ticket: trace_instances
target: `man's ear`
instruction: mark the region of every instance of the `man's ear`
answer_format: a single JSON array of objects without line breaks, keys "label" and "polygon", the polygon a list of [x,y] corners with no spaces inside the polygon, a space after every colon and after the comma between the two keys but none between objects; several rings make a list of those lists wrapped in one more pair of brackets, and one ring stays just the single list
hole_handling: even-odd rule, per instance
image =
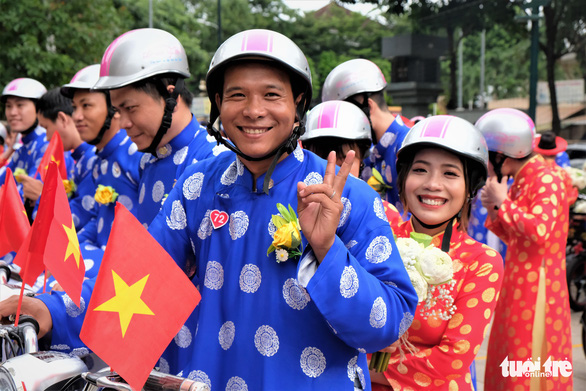
[{"label": "man's ear", "polygon": [[[178,109],[180,103],[183,102],[182,96],[179,93],[176,99],[177,104],[176,104],[174,109],[173,112],[176,112]],[[167,85],[167,91],[170,93],[168,94],[172,94],[175,89],[175,86],[173,85],[169,85],[168,87]]]},{"label": "man's ear", "polygon": [[68,123],[71,119],[71,117],[63,112],[61,111],[59,111],[57,115],[57,117],[55,121],[56,122],[60,121],[64,125],[68,124]]},{"label": "man's ear", "polygon": [[295,104],[296,106],[300,103],[304,96],[304,93],[300,93],[295,100]]},{"label": "man's ear", "polygon": [[221,98],[219,93],[216,93],[215,96],[215,102],[218,109],[218,111],[220,111],[221,103]]},{"label": "man's ear", "polygon": [[379,110],[379,108],[377,104],[372,98],[368,98],[368,105],[370,113],[371,113],[375,110]]}]

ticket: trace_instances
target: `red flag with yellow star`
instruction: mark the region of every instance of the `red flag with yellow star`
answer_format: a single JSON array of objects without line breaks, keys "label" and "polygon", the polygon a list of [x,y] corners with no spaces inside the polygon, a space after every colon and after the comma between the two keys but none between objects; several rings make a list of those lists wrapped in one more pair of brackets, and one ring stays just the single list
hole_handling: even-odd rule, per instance
[{"label": "red flag with yellow star", "polygon": [[64,156],[64,150],[61,138],[58,132],[55,132],[51,138],[46,150],[40,163],[37,169],[41,176],[41,179],[44,183],[48,169],[49,163],[54,161],[57,165],[62,179],[68,179],[67,174],[67,169]]},{"label": "red flag with yellow star", "polygon": [[115,217],[80,335],[81,340],[128,383],[135,390],[141,390],[151,371],[167,346],[180,329],[200,300],[199,293],[193,284],[170,256],[127,209],[122,204],[116,203]]},{"label": "red flag with yellow star", "polygon": [[45,179],[36,218],[25,242],[18,252],[14,262],[23,268],[21,275],[26,284],[32,285],[40,273],[44,269],[50,272],[76,305],[80,306],[81,289],[85,273],[85,266],[81,255],[80,248],[67,197],[59,171],[56,163],[50,162]]},{"label": "red flag with yellow star", "polygon": [[20,247],[25,239],[30,228],[30,226],[25,209],[10,168],[7,168],[4,185],[1,192],[0,199],[0,255],[6,254],[12,251],[17,251]]}]

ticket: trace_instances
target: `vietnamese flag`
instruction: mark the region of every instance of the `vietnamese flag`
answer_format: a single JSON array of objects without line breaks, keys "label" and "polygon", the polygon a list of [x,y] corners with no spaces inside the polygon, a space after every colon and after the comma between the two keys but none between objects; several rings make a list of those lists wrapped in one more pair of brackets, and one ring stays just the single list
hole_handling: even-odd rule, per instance
[{"label": "vietnamese flag", "polygon": [[179,331],[200,300],[200,295],[194,285],[170,256],[129,211],[122,204],[116,203],[115,217],[80,335],[82,341],[124,379],[135,390],[142,389],[151,371],[169,343]]},{"label": "vietnamese flag", "polygon": [[56,163],[50,162],[44,183],[36,218],[24,244],[19,250],[14,262],[23,268],[22,278],[25,283],[32,285],[43,269],[49,270],[76,305],[80,306],[81,289],[85,273],[85,268],[65,189]]},{"label": "vietnamese flag", "polygon": [[12,251],[17,251],[24,241],[30,228],[29,221],[23,204],[10,168],[7,168],[4,185],[1,189],[0,202],[0,255],[6,254]]},{"label": "vietnamese flag", "polygon": [[64,150],[61,138],[58,132],[55,132],[52,137],[49,143],[41,161],[37,169],[37,172],[40,172],[41,179],[44,183],[48,168],[50,162],[55,162],[57,165],[62,179],[67,180],[68,178],[67,173],[67,169],[64,156]]}]

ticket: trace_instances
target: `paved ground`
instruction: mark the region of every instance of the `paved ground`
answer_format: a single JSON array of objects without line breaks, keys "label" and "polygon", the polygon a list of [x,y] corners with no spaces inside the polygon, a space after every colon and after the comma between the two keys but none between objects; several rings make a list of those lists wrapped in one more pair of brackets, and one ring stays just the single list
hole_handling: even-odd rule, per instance
[{"label": "paved ground", "polygon": [[[586,390],[586,359],[582,345],[581,336],[582,325],[580,323],[581,312],[572,312],[571,327],[572,333],[573,353],[573,368],[574,390]],[[477,380],[478,391],[491,391],[484,389],[484,373],[486,362],[486,349],[488,340],[487,336],[476,358]]]}]

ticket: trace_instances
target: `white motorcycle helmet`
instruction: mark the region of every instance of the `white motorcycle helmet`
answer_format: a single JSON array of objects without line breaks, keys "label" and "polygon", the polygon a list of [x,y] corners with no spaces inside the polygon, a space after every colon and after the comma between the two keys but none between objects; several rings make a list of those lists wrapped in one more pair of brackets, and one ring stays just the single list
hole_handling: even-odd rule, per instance
[{"label": "white motorcycle helmet", "polygon": [[[62,86],[60,90],[61,94],[69,99],[73,99],[76,90],[91,90],[98,80],[100,71],[100,64],[92,64],[94,65],[87,66],[78,71],[73,77],[69,83]],[[99,144],[102,140],[105,133],[111,126],[111,122],[115,112],[111,104],[109,93],[107,90],[101,91],[105,94],[108,111],[106,118],[98,134],[93,140],[87,141],[88,144],[95,145]]]},{"label": "white motorcycle helmet", "polygon": [[60,90],[61,94],[71,99],[72,99],[74,95],[75,89],[80,89],[89,90],[93,88],[99,78],[100,70],[100,64],[94,64],[83,68],[76,73],[68,84],[63,85]]},{"label": "white motorcycle helmet", "polygon": [[5,102],[7,97],[11,96],[30,99],[35,100],[39,99],[47,91],[44,85],[38,81],[34,79],[28,78],[17,78],[8,83],[3,90],[2,94],[0,98],[2,102]]},{"label": "white motorcycle helmet", "polygon": [[532,153],[534,145],[535,131],[535,126],[531,118],[526,114],[520,110],[508,108],[493,109],[477,120],[476,126],[485,137],[489,151],[500,153],[508,157],[519,159],[526,157]]},{"label": "white motorcycle helmet", "polygon": [[[158,91],[165,101],[165,107],[163,117],[159,128],[149,147],[141,151],[155,155],[159,144],[171,125],[173,112],[177,103],[177,99],[180,93],[184,88],[184,79],[190,76],[187,57],[184,47],[176,37],[163,30],[151,28],[145,28],[130,31],[118,37],[109,45],[104,54],[101,62],[99,79],[92,90],[110,90],[120,88],[148,79],[152,80]],[[165,84],[156,76],[171,76],[176,76],[175,87],[172,93],[168,92]]]},{"label": "white motorcycle helmet", "polygon": [[351,140],[366,139],[371,140],[371,128],[367,117],[357,106],[345,101],[334,100],[332,101],[324,102],[314,107],[307,115],[306,128],[305,134],[300,137],[301,141],[309,140],[322,137],[334,137]]},{"label": "white motorcycle helmet", "polygon": [[302,89],[304,96],[300,104],[300,109],[303,114],[308,110],[312,93],[312,83],[311,72],[306,57],[298,46],[287,37],[275,31],[259,29],[254,29],[238,33],[229,38],[218,48],[211,61],[206,78],[206,88],[211,104],[210,123],[214,123],[219,115],[219,109],[215,102],[215,93],[220,93],[223,86],[223,74],[227,65],[243,60],[256,59],[262,59],[271,61],[300,77],[303,84]]},{"label": "white motorcycle helmet", "polygon": [[498,180],[503,179],[502,166],[505,160],[502,156],[515,159],[522,159],[530,156],[534,148],[535,138],[535,126],[531,118],[526,114],[520,110],[508,108],[501,108],[492,110],[485,114],[476,122],[476,126],[481,132],[485,138],[489,149],[489,158]]},{"label": "white motorcycle helmet", "polygon": [[[271,165],[265,176],[263,191],[268,194],[268,188],[270,177],[275,166],[282,154],[292,152],[297,146],[298,139],[304,132],[304,126],[305,114],[309,107],[312,95],[312,83],[311,72],[306,57],[298,46],[289,38],[275,31],[260,29],[253,29],[238,33],[229,38],[218,48],[211,61],[206,78],[207,93],[211,103],[210,120],[207,127],[208,133],[216,139],[218,144],[222,143],[231,150],[246,159],[252,161],[259,161],[275,156]],[[219,130],[215,129],[213,125],[220,115],[219,107],[217,106],[215,96],[222,92],[225,71],[227,67],[238,62],[256,60],[268,61],[277,67],[284,69],[291,76],[291,84],[295,94],[297,89],[304,95],[296,107],[296,114],[299,125],[294,128],[289,138],[274,150],[263,157],[256,158],[245,155],[237,146],[223,138]]]},{"label": "white motorcycle helmet", "polygon": [[[468,220],[470,213],[470,208],[472,200],[478,191],[485,183],[487,176],[488,148],[483,136],[471,123],[463,119],[448,115],[439,115],[426,118],[420,121],[410,129],[404,140],[402,145],[398,152],[396,165],[398,174],[399,186],[404,186],[409,168],[418,150],[429,147],[444,149],[456,155],[462,160],[468,189],[467,199],[459,212],[454,216],[443,222],[433,225],[424,224],[415,214],[411,215],[423,226],[427,228],[437,228],[447,223],[443,240],[440,248],[445,252],[449,251],[452,232],[452,220],[457,219],[462,223],[462,219]],[[466,230],[465,224],[461,224],[459,229]]]},{"label": "white motorcycle helmet", "polygon": [[322,102],[333,100],[345,100],[350,97],[357,94],[367,92],[375,92],[383,90],[387,84],[386,80],[379,67],[371,61],[364,59],[354,59],[345,62],[334,68],[327,76],[322,89]]},{"label": "white motorcycle helmet", "polygon": [[151,28],[145,28],[130,31],[123,34],[114,40],[107,48],[102,58],[100,70],[100,77],[93,89],[99,90],[120,88],[156,75],[175,73],[186,79],[190,76],[187,57],[183,46],[175,36],[163,30]]},{"label": "white motorcycle helmet", "polygon": [[423,119],[413,126],[405,137],[402,145],[397,154],[396,166],[398,173],[406,165],[410,164],[417,150],[426,147],[440,147],[470,162],[467,172],[470,191],[469,197],[473,198],[478,190],[484,185],[487,177],[488,149],[484,137],[476,127],[466,120],[451,115],[438,115]]}]

